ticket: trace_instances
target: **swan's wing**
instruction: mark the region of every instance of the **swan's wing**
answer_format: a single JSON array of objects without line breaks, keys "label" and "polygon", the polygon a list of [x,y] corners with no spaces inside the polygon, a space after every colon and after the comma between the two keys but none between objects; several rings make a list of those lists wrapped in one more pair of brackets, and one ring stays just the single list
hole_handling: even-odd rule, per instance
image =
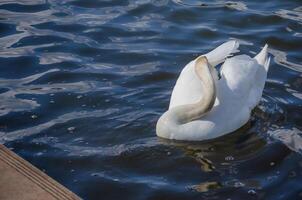
[{"label": "swan's wing", "polygon": [[215,66],[225,61],[226,58],[237,52],[239,52],[238,47],[239,49],[239,45],[238,41],[234,40],[232,40],[224,43],[205,55],[207,58],[209,63],[213,66]]},{"label": "swan's wing", "polygon": [[249,101],[249,106],[252,108],[254,108],[259,102],[261,98],[265,83],[267,78],[267,74],[269,67],[270,62],[270,58],[268,57],[268,53],[267,51],[268,45],[266,44],[259,54],[258,54],[253,58],[258,62],[259,66],[259,67],[255,76],[255,82],[251,91]]},{"label": "swan's wing", "polygon": [[270,58],[268,58],[267,61],[264,66],[259,65],[259,69],[257,71],[255,76],[254,83],[249,96],[249,100],[248,104],[251,109],[252,109],[258,104],[261,99],[261,98],[266,80],[267,78],[267,73],[266,68],[267,70],[270,62]]},{"label": "swan's wing", "polygon": [[231,58],[227,59],[221,68],[221,74],[222,76],[220,81],[219,79],[219,84],[222,88],[220,92],[224,95],[224,98],[229,98],[238,99],[242,103],[246,102],[252,88],[255,82],[255,76],[258,69],[259,65],[256,60],[246,55],[239,55]]},{"label": "swan's wing", "polygon": [[[267,50],[268,46],[266,45],[255,58],[250,58],[249,56],[243,55],[235,56],[231,58],[226,60],[221,69],[222,78],[225,78],[226,82],[228,88],[233,91],[233,93],[239,96],[244,102],[241,101],[241,103],[245,104],[250,110],[254,108],[259,102],[261,98],[266,79],[267,79],[267,72],[269,67],[270,59],[267,54]],[[223,90],[226,91],[226,89]]]}]

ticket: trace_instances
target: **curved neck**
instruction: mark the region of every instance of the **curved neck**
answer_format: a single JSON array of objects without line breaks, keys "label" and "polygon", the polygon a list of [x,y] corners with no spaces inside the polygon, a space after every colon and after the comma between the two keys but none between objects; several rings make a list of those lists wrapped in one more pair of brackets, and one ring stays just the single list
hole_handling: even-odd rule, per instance
[{"label": "curved neck", "polygon": [[216,91],[215,82],[213,77],[215,72],[213,67],[209,65],[209,64],[206,57],[204,56],[199,56],[195,61],[195,71],[202,83],[203,95],[202,97],[197,103],[179,106],[176,107],[170,110],[171,114],[174,115],[174,118],[178,123],[183,124],[200,118],[210,111],[213,106],[215,102],[216,96]]},{"label": "curved neck", "polygon": [[156,126],[156,132],[158,136],[166,138],[175,139],[175,134],[181,134],[180,126],[194,120],[199,119],[203,116],[210,111],[214,104],[216,97],[216,91],[215,82],[213,78],[215,73],[214,68],[210,66],[205,56],[199,56],[195,61],[195,71],[202,83],[203,95],[201,99],[197,103],[177,106],[165,112],[159,119]]}]

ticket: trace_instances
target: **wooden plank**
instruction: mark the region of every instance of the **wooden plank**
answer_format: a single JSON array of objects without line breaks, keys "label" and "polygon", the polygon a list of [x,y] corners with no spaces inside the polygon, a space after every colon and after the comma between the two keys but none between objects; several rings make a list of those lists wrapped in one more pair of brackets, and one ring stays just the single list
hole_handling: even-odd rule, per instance
[{"label": "wooden plank", "polygon": [[48,200],[80,200],[79,197],[57,182],[35,167],[5,147],[4,145],[0,144],[0,199],[3,200],[41,200],[39,199]]}]

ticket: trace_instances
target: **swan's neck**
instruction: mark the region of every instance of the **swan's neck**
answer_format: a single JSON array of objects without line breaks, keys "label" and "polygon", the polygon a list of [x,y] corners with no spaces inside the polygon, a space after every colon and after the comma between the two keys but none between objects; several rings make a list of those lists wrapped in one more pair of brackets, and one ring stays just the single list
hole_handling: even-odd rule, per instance
[{"label": "swan's neck", "polygon": [[156,129],[158,135],[165,137],[174,133],[171,132],[178,131],[177,126],[187,123],[200,118],[210,111],[214,104],[216,97],[216,91],[215,82],[213,78],[214,69],[209,64],[205,56],[199,56],[195,61],[195,71],[200,80],[202,84],[202,88],[204,92],[203,97],[197,103],[177,106],[169,110],[162,115],[158,121]]}]

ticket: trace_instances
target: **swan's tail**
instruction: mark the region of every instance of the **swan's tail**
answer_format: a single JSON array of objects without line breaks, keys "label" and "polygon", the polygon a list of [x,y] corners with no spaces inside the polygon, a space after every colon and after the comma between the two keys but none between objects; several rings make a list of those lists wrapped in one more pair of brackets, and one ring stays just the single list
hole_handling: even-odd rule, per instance
[{"label": "swan's tail", "polygon": [[230,56],[234,53],[239,52],[238,47],[239,49],[239,42],[235,40],[231,40],[231,41],[226,42],[216,48],[210,52],[205,55],[212,66],[215,66],[225,61],[226,58]]},{"label": "swan's tail", "polygon": [[269,56],[266,60],[265,65],[264,63],[264,67],[266,71],[267,73],[268,71],[270,62],[270,58]]},{"label": "swan's tail", "polygon": [[268,71],[270,60],[270,58],[268,56],[268,45],[266,44],[263,48],[254,58],[258,63],[259,64],[265,67],[265,70]]}]

